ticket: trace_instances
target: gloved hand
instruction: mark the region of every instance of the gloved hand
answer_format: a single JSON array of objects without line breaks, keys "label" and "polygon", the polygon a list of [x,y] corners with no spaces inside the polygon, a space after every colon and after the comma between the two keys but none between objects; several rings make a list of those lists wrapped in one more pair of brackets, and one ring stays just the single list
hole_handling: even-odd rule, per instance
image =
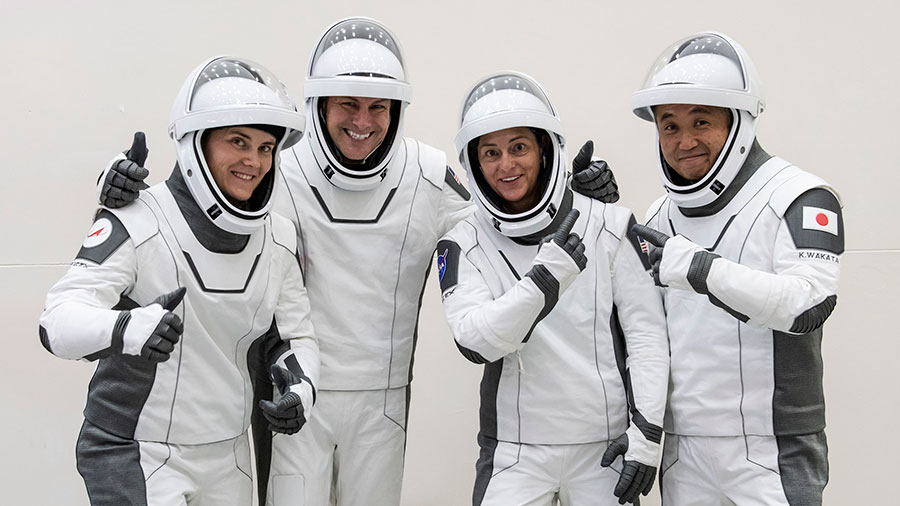
[{"label": "gloved hand", "polygon": [[[580,237],[571,231],[581,213],[576,209],[572,209],[554,233],[544,237],[542,243],[545,244],[552,242],[561,248],[575,262],[579,269],[579,272],[585,270],[587,261],[584,253],[585,247]],[[540,257],[540,250],[537,256]],[[535,263],[538,263],[536,257]]]},{"label": "gloved hand", "polygon": [[123,354],[140,356],[151,362],[159,363],[168,360],[183,331],[183,323],[179,316],[172,312],[181,302],[186,292],[183,286],[169,293],[160,296],[147,306],[121,312],[114,329],[114,337],[118,332],[122,337],[122,350]]},{"label": "gloved hand", "polygon": [[601,466],[606,467],[610,466],[619,455],[623,455],[623,466],[620,477],[614,490],[614,495],[619,498],[619,505],[628,502],[638,504],[639,494],[646,495],[651,491],[654,482],[657,469],[655,465],[659,457],[660,443],[649,441],[633,423],[624,434],[611,441],[601,460]]},{"label": "gloved hand", "polygon": [[557,230],[543,239],[531,268],[525,275],[533,280],[544,295],[546,304],[540,318],[544,317],[555,304],[558,298],[570,285],[578,274],[585,269],[587,261],[584,253],[585,247],[579,236],[571,231],[580,214],[578,210],[572,209],[562,222]]},{"label": "gloved hand", "polygon": [[648,256],[652,269],[652,274],[655,284],[662,287],[667,286],[660,281],[660,266],[662,259],[665,244],[670,238],[668,235],[646,226],[638,224],[634,224],[630,231],[640,239],[650,244]]},{"label": "gloved hand", "polygon": [[264,416],[269,423],[269,430],[290,435],[299,431],[307,421],[307,412],[302,401],[304,385],[309,392],[312,386],[302,380],[289,370],[273,363],[270,370],[273,383],[277,388],[281,395],[280,399],[276,402],[265,400],[260,400],[259,404]]},{"label": "gloved hand", "polygon": [[101,205],[114,209],[122,207],[137,199],[139,191],[149,187],[144,181],[150,172],[143,166],[148,155],[148,150],[146,146],[145,134],[141,132],[135,132],[131,148],[115,158],[103,172],[98,180],[99,200]]},{"label": "gloved hand", "polygon": [[591,160],[593,152],[593,142],[588,140],[573,160],[573,166],[571,186],[574,191],[591,198],[606,203],[616,203],[619,199],[618,187],[613,173],[604,160]]},{"label": "gloved hand", "polygon": [[668,286],[679,289],[692,290],[701,294],[708,294],[707,279],[714,260],[721,257],[703,248],[680,235],[671,238],[667,235],[654,229],[636,223],[631,227],[631,232],[652,245],[648,255],[652,266],[654,282],[659,286]]}]

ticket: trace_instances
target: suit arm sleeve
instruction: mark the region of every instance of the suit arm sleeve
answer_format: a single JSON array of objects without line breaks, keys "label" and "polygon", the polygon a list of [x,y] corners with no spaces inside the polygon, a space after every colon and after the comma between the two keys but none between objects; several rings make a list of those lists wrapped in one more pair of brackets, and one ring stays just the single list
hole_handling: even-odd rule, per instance
[{"label": "suit arm sleeve", "polygon": [[[136,276],[135,246],[127,235],[119,247],[102,262],[98,264],[80,254],[66,273],[49,291],[40,320],[41,342],[48,351],[64,359],[81,359],[108,349],[114,345],[114,335],[121,341],[124,324],[120,320],[122,312],[110,309],[119,302],[121,295],[128,292],[135,282]],[[148,320],[146,324],[157,324]]]},{"label": "suit arm sleeve", "polygon": [[450,330],[460,349],[469,360],[480,363],[493,362],[522,348],[542,313],[545,305],[545,297],[532,278],[525,276],[509,290],[495,299],[481,273],[454,241],[444,239],[438,245],[439,263],[445,262],[444,271],[440,273],[443,303]]},{"label": "suit arm sleeve", "polygon": [[[658,443],[661,432],[668,386],[669,366],[669,356],[666,323],[662,302],[657,288],[646,271],[642,258],[636,249],[639,243],[631,237],[620,242],[613,259],[612,279],[613,297],[624,336],[628,355],[626,368],[631,380],[634,403],[631,421],[640,428],[648,440]],[[630,225],[624,234],[630,234]]]},{"label": "suit arm sleeve", "polygon": [[[804,194],[792,204],[779,224],[775,239],[772,268],[774,273],[762,272],[716,257],[711,264],[707,281],[709,295],[719,301],[734,314],[748,323],[794,334],[805,334],[821,326],[831,313],[836,304],[840,267],[840,257],[843,250],[843,225],[839,204],[827,190],[817,189]],[[823,221],[835,223],[832,231],[817,229],[818,224],[810,223],[818,214],[825,215],[823,211],[831,213]],[[808,216],[805,224],[803,216],[804,211]],[[810,206],[814,215],[810,218]]]},{"label": "suit arm sleeve", "polygon": [[285,261],[284,279],[275,314],[275,320],[279,335],[290,347],[275,360],[278,365],[289,370],[308,384],[308,388],[304,388],[301,395],[304,406],[312,406],[319,378],[320,362],[318,342],[311,319],[310,305],[300,265],[299,257],[296,253]]}]

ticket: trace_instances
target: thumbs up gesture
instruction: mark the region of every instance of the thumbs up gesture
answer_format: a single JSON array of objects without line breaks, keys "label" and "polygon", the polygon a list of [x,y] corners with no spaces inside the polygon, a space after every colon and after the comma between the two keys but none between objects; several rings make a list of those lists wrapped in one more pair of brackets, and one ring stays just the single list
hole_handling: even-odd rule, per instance
[{"label": "thumbs up gesture", "polygon": [[101,175],[100,194],[100,204],[113,209],[122,207],[137,199],[139,191],[149,187],[143,180],[149,175],[149,171],[144,167],[148,154],[144,132],[135,132],[131,148],[115,159],[111,163]]}]

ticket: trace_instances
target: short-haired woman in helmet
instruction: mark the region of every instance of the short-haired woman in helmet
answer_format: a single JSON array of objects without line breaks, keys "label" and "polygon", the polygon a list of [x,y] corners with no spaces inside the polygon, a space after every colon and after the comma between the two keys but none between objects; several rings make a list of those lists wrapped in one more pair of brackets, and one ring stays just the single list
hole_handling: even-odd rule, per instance
[{"label": "short-haired woman in helmet", "polygon": [[[169,132],[176,146],[177,165],[167,181],[142,190],[134,204],[122,209],[101,208],[69,271],[49,292],[39,332],[44,348],[61,358],[94,360],[98,365],[88,390],[85,419],[76,448],[77,465],[92,505],[248,505],[252,501],[251,461],[247,431],[253,409],[251,377],[269,373],[283,395],[262,402],[261,409],[272,430],[291,434],[302,427],[314,402],[319,363],[318,346],[309,317],[309,305],[298,261],[295,229],[288,220],[269,213],[279,151],[302,136],[304,121],[278,79],[256,63],[236,58],[219,56],[203,63],[190,74],[174,104]],[[147,154],[143,134],[137,135],[131,149],[111,162],[118,173],[141,171]]]}]

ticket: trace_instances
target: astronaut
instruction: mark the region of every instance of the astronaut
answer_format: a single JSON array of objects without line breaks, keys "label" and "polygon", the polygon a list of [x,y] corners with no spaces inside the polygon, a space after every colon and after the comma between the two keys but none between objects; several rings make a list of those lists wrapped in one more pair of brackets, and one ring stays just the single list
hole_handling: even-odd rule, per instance
[{"label": "astronaut", "polygon": [[[403,135],[405,110],[412,96],[403,53],[395,36],[384,25],[367,18],[348,18],[328,27],[311,54],[304,89],[309,134],[285,156],[281,195],[275,207],[298,224],[302,258],[313,310],[312,318],[321,339],[322,369],[316,414],[301,434],[273,438],[267,504],[280,506],[323,505],[398,505],[400,500],[413,353],[417,336],[418,312],[431,258],[439,236],[472,211],[469,195],[448,166],[444,152]],[[266,457],[259,458],[261,479],[265,477]]]},{"label": "astronaut", "polygon": [[[283,396],[262,404],[270,429],[293,434],[308,420],[315,398],[320,358],[297,252],[296,234],[290,221],[269,212],[279,169],[279,151],[300,140],[305,122],[280,82],[262,66],[246,60],[225,56],[209,59],[190,73],[173,105],[169,133],[175,143],[178,164],[167,181],[140,192],[135,204],[119,209],[101,208],[70,270],[50,289],[40,321],[40,339],[46,349],[61,358],[97,360],[97,367],[90,385],[75,457],[92,505],[249,505],[252,499],[251,460],[247,431],[252,410],[251,358],[263,347],[269,353],[264,366]],[[140,133],[128,153],[111,162],[125,173],[143,165],[147,149]]]},{"label": "astronaut", "polygon": [[[339,21],[327,29],[311,53],[304,90],[309,134],[284,155],[275,210],[297,224],[303,269],[312,307],[312,318],[321,349],[322,366],[315,414],[302,432],[290,437],[253,432],[260,480],[260,503],[282,505],[397,506],[400,501],[413,356],[421,298],[437,240],[474,210],[468,192],[450,168],[443,152],[403,135],[405,110],[411,102],[412,92],[405,58],[395,35],[380,22],[356,16]],[[617,186],[606,164],[596,160],[572,177],[575,188],[596,198],[618,199]],[[129,199],[129,189],[118,181],[134,176],[122,171],[106,173],[102,198],[117,206]]]},{"label": "astronaut", "polygon": [[637,231],[649,244],[653,275],[662,290],[668,321],[671,356],[671,378],[660,486],[664,505],[715,504],[818,505],[828,477],[821,356],[822,325],[835,307],[844,234],[839,196],[825,181],[763,150],[756,138],[757,121],[765,106],[760,79],[746,51],[728,36],[703,32],[674,43],[655,62],[642,89],[632,95],[634,114],[656,125],[659,165],[666,194],[649,207],[646,227],[637,226]]},{"label": "astronaut", "polygon": [[[663,309],[651,280],[647,277],[636,237],[627,232],[635,220],[631,211],[574,194],[565,184],[566,148],[559,117],[539,83],[518,72],[502,72],[478,81],[464,100],[456,146],[476,198],[477,211],[450,231],[438,244],[438,267],[443,303],[451,332],[464,358],[485,366],[481,387],[479,447],[473,506],[523,504],[544,505],[619,504],[635,501],[651,489],[659,456],[668,373],[668,354]],[[573,162],[576,168],[589,163],[592,147],[586,145]]]}]

